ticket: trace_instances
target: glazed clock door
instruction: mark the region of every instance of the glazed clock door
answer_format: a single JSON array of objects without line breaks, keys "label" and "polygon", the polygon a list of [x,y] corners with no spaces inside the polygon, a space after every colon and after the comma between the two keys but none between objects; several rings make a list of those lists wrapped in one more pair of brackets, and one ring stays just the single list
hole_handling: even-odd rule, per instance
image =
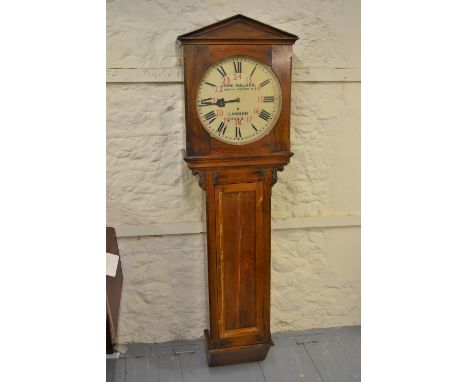
[{"label": "glazed clock door", "polygon": [[265,316],[269,310],[269,260],[264,243],[265,239],[270,237],[269,231],[270,227],[265,221],[265,214],[269,209],[269,186],[265,187],[264,180],[257,170],[243,173],[231,174],[217,179],[218,184],[214,184],[214,194],[216,229],[217,286],[219,325],[219,340],[240,339],[255,341],[268,335],[269,325],[265,325]]}]

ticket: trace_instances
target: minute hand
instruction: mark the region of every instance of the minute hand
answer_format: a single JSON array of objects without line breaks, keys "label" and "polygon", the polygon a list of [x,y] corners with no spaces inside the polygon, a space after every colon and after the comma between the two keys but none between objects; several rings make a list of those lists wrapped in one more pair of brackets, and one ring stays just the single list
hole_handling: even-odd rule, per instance
[{"label": "minute hand", "polygon": [[240,98],[236,98],[236,99],[224,101],[224,103],[236,102],[240,102]]}]

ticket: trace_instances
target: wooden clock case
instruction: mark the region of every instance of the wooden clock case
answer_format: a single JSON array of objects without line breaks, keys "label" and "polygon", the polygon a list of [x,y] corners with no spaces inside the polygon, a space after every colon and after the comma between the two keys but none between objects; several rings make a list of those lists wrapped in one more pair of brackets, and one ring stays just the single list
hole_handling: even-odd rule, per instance
[{"label": "wooden clock case", "polygon": [[[261,360],[265,358],[272,343],[270,331],[270,254],[271,232],[271,188],[276,183],[278,171],[282,171],[293,154],[290,150],[290,123],[292,46],[298,37],[242,15],[238,15],[178,37],[183,47],[186,135],[186,148],[184,158],[193,174],[199,176],[199,185],[206,193],[210,327],[205,333],[209,366]],[[278,121],[269,134],[257,141],[244,145],[229,145],[211,137],[201,124],[196,111],[196,94],[197,86],[206,70],[214,63],[224,58],[239,55],[250,56],[270,66],[278,78],[282,91],[282,108]]]}]

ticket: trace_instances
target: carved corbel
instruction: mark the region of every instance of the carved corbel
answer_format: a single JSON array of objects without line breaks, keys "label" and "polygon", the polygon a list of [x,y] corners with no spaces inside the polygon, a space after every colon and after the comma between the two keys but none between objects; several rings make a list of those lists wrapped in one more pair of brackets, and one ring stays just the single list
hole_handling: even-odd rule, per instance
[{"label": "carved corbel", "polygon": [[204,170],[195,169],[191,171],[194,176],[198,176],[198,182],[200,187],[204,190],[205,190],[205,174]]},{"label": "carved corbel", "polygon": [[280,172],[284,170],[284,166],[279,166],[281,167],[272,167],[272,171],[271,184],[272,188],[277,182],[277,174],[278,170]]}]

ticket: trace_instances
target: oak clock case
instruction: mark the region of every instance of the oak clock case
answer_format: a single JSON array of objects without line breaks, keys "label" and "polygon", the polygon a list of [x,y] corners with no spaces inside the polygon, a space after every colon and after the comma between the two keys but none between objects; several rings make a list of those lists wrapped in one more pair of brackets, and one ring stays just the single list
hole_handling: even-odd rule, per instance
[{"label": "oak clock case", "polygon": [[213,366],[263,360],[272,344],[270,330],[271,193],[279,172],[288,164],[291,156],[290,143],[291,66],[292,46],[298,37],[242,15],[237,15],[178,37],[183,49],[186,146],[183,154],[189,168],[198,178],[200,187],[205,191],[207,224],[208,279],[210,325],[205,334],[208,365]]}]

